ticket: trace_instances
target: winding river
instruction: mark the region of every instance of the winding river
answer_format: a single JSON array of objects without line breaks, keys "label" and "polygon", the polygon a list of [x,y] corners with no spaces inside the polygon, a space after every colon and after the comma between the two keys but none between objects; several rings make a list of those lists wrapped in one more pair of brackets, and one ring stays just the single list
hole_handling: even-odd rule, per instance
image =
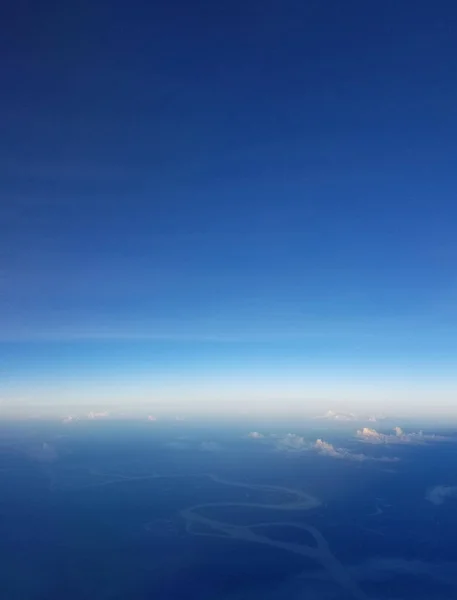
[{"label": "winding river", "polygon": [[[350,576],[344,567],[332,553],[327,542],[319,530],[310,525],[296,522],[267,521],[253,525],[235,525],[227,522],[216,520],[204,515],[205,509],[216,507],[224,508],[241,507],[282,511],[307,511],[320,505],[319,500],[302,491],[277,486],[253,484],[225,480],[213,475],[208,475],[211,480],[222,485],[241,487],[251,490],[262,491],[269,493],[274,492],[289,496],[290,500],[276,503],[226,502],[201,503],[180,511],[180,515],[186,521],[186,529],[189,534],[214,537],[228,538],[266,545],[314,559],[324,567],[332,579],[346,591],[356,600],[368,600],[370,599]],[[273,539],[254,530],[259,527],[276,527],[287,526],[304,530],[311,534],[317,545],[312,546]],[[213,531],[214,533],[198,531],[199,525]]]}]

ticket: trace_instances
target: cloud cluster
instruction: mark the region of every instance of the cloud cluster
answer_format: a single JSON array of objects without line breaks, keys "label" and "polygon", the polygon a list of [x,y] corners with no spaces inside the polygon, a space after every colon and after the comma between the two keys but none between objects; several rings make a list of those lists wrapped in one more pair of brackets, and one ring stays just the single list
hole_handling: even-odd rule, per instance
[{"label": "cloud cluster", "polygon": [[312,448],[320,454],[338,459],[342,459],[360,462],[368,461],[385,462],[396,462],[400,459],[396,457],[389,457],[385,456],[379,457],[375,457],[359,453],[353,453],[344,448],[337,448],[321,439],[317,439]]},{"label": "cloud cluster", "polygon": [[429,489],[426,494],[426,500],[436,505],[441,505],[448,499],[457,499],[457,486],[440,485]]},{"label": "cloud cluster", "polygon": [[393,429],[394,433],[392,434],[387,434],[381,433],[371,428],[365,427],[357,431],[356,436],[358,440],[371,443],[380,444],[406,444],[411,443],[420,444],[429,442],[450,441],[447,437],[434,434],[424,434],[422,431],[409,433],[406,433],[398,426]]},{"label": "cloud cluster", "polygon": [[[314,452],[320,455],[340,459],[359,462],[369,461],[384,462],[396,462],[400,459],[393,457],[374,457],[367,455],[358,453],[354,453],[344,448],[338,448],[320,438],[313,442],[308,441],[302,436],[292,433],[288,433],[284,435],[274,435],[268,436],[274,443],[276,450],[290,452]],[[250,435],[254,440],[258,437]]]}]

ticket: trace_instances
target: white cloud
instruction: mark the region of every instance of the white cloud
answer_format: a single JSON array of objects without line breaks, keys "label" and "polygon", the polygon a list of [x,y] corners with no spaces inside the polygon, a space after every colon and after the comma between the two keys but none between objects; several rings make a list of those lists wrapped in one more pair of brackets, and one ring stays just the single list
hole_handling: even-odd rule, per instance
[{"label": "white cloud", "polygon": [[246,436],[252,439],[261,439],[265,437],[264,435],[256,431],[252,431],[254,432],[251,432]]},{"label": "white cloud", "polygon": [[388,457],[384,456],[380,457],[373,457],[365,454],[353,453],[344,448],[335,448],[332,444],[328,443],[321,439],[317,439],[313,447],[315,451],[322,455],[329,456],[334,458],[360,462],[366,461],[387,462],[397,462],[399,459],[395,457]]},{"label": "white cloud", "polygon": [[148,415],[147,420],[153,422],[157,421],[157,417],[156,417],[152,415]]},{"label": "white cloud", "polygon": [[373,423],[386,420],[386,416],[383,414],[364,414],[331,410],[328,410],[325,414],[314,417],[314,419],[332,421],[345,423],[346,422],[351,422],[355,421],[364,422],[369,421],[367,422]]},{"label": "white cloud", "polygon": [[430,502],[436,505],[440,505],[444,503],[446,499],[452,498],[453,499],[457,499],[457,486],[439,485],[429,489],[426,494],[426,499]]},{"label": "white cloud", "polygon": [[389,437],[383,434],[379,433],[374,429],[366,427],[362,429],[358,430],[356,436],[364,441],[377,442],[383,442],[385,437]]},{"label": "white cloud", "polygon": [[306,441],[303,437],[292,433],[288,433],[281,437],[273,436],[278,439],[276,439],[276,446],[279,450],[294,451],[301,451],[310,449],[310,443]]},{"label": "white cloud", "polygon": [[352,413],[337,412],[332,410],[328,410],[325,414],[320,416],[316,417],[318,419],[322,419],[336,421],[342,421],[344,422],[357,420],[357,416]]},{"label": "white cloud", "polygon": [[383,415],[369,415],[367,419],[370,423],[376,423],[379,421],[385,421],[386,419],[387,418]]},{"label": "white cloud", "polygon": [[90,411],[87,416],[90,419],[94,419],[107,417],[109,416],[109,412],[105,411],[101,412]]},{"label": "white cloud", "polygon": [[343,451],[343,449],[336,449],[332,444],[328,443],[321,439],[317,439],[313,446],[315,450],[319,453],[327,456],[331,456],[337,458],[344,458],[345,454],[347,454],[347,451]]},{"label": "white cloud", "polygon": [[398,426],[393,429],[394,434],[387,434],[381,433],[373,429],[366,427],[358,430],[356,436],[360,441],[372,443],[397,444],[403,444],[414,443],[418,444],[430,442],[450,441],[450,438],[434,434],[425,434],[421,431],[417,432],[406,433]]},{"label": "white cloud", "polygon": [[399,459],[395,457],[373,457],[368,455],[353,453],[344,448],[337,448],[332,444],[327,442],[322,439],[317,439],[314,443],[306,440],[300,435],[289,433],[282,437],[274,436],[276,439],[276,448],[279,450],[293,452],[311,451],[316,452],[321,455],[339,459],[361,462],[365,461],[388,462],[397,462]]}]

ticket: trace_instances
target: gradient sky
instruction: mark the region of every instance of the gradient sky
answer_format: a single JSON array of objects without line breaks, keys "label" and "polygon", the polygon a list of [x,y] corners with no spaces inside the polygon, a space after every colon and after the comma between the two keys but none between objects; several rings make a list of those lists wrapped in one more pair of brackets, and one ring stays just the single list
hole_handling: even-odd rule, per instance
[{"label": "gradient sky", "polygon": [[357,405],[360,409],[457,410],[457,75],[457,6],[454,1],[404,2],[253,0],[92,2],[44,2],[5,2],[0,11],[1,96],[0,175],[0,409],[15,412],[45,405],[65,414],[68,405],[146,404],[161,410],[216,411],[254,406],[258,411],[287,410],[290,405],[317,412],[335,405]]}]

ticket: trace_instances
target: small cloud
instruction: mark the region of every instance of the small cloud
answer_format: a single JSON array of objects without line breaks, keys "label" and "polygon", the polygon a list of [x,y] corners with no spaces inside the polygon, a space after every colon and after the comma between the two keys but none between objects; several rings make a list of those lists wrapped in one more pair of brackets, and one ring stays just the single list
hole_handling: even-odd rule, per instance
[{"label": "small cloud", "polygon": [[432,488],[427,491],[426,496],[426,500],[436,505],[442,505],[446,499],[452,498],[453,499],[457,499],[457,486],[439,485]]},{"label": "small cloud", "polygon": [[105,411],[100,412],[90,411],[87,416],[89,419],[93,419],[104,418],[109,416],[109,412]]},{"label": "small cloud", "polygon": [[69,423],[77,419],[72,415],[67,415],[69,416],[65,416],[62,420],[62,423]]},{"label": "small cloud", "polygon": [[284,436],[276,438],[276,446],[279,450],[294,451],[301,451],[310,449],[310,443],[306,441],[303,437],[292,433],[288,433]]},{"label": "small cloud", "polygon": [[157,421],[157,417],[156,417],[152,415],[148,415],[147,419],[148,421],[153,422]]},{"label": "small cloud", "polygon": [[384,421],[388,418],[384,415],[380,414],[375,414],[377,415],[370,415],[365,419],[369,422],[375,422]]},{"label": "small cloud", "polygon": [[199,447],[201,451],[212,452],[217,452],[221,450],[222,450],[222,446],[219,443],[211,441],[203,441],[200,445]]},{"label": "small cloud", "polygon": [[256,431],[255,431],[248,433],[247,437],[253,439],[263,439],[265,436],[262,434]]},{"label": "small cloud", "polygon": [[388,437],[383,434],[379,433],[374,429],[366,427],[362,429],[358,430],[356,436],[364,441],[379,442],[383,442],[385,437]]},{"label": "small cloud", "polygon": [[372,443],[397,444],[406,444],[410,443],[420,444],[430,442],[450,441],[451,438],[434,434],[425,434],[421,431],[417,432],[406,433],[398,426],[393,429],[394,433],[392,434],[387,434],[381,433],[373,429],[366,427],[358,430],[356,436],[360,441]]},{"label": "small cloud", "polygon": [[342,421],[344,422],[357,420],[357,416],[352,413],[338,412],[332,410],[328,410],[324,415],[319,416],[314,418],[335,421]]},{"label": "small cloud", "polygon": [[339,459],[361,462],[367,461],[386,462],[397,462],[399,459],[395,457],[388,457],[384,456],[380,457],[375,457],[364,454],[353,453],[344,448],[335,448],[332,444],[328,443],[321,439],[317,439],[314,445],[314,448],[319,454]]},{"label": "small cloud", "polygon": [[328,443],[321,439],[317,439],[313,447],[318,453],[329,456],[332,456],[336,458],[343,458],[343,450],[341,449],[336,450],[332,444]]}]

